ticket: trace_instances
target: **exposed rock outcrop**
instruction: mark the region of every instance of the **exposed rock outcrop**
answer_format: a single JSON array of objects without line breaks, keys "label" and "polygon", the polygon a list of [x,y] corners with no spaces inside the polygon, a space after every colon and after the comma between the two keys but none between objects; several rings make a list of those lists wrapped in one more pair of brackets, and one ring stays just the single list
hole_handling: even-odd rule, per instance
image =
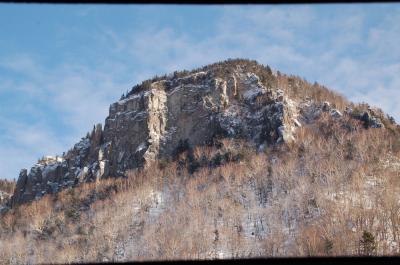
[{"label": "exposed rock outcrop", "polygon": [[[233,68],[228,70],[215,67],[184,74],[183,76],[171,75],[152,81],[148,80],[111,105],[103,128],[100,123],[94,127],[92,133],[83,138],[69,151],[61,157],[42,159],[28,171],[21,170],[12,201],[13,205],[24,203],[50,193],[54,193],[66,187],[77,185],[82,182],[94,181],[102,178],[123,176],[128,169],[144,167],[156,159],[173,157],[180,142],[185,141],[191,146],[204,145],[219,136],[245,139],[256,146],[267,145],[294,141],[296,128],[301,127],[303,122],[308,122],[324,111],[329,111],[333,117],[341,118],[342,112],[332,108],[328,102],[317,106],[313,103],[299,102],[288,97],[278,85],[275,75],[270,70],[258,75],[239,63]],[[379,127],[379,122],[369,116],[361,117],[372,127]]]},{"label": "exposed rock outcrop", "polygon": [[375,128],[380,128],[384,127],[384,126],[379,118],[376,117],[371,114],[370,111],[366,111],[361,114],[353,114],[355,118],[356,118],[362,121],[363,122],[365,127],[370,128],[368,127]]}]

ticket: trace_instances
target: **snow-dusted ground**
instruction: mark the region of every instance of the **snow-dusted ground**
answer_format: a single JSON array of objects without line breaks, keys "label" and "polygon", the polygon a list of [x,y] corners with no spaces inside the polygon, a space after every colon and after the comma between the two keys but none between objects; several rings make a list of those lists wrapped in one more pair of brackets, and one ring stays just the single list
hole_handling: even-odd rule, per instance
[{"label": "snow-dusted ground", "polygon": [[131,222],[123,240],[119,241],[114,251],[114,259],[117,261],[124,261],[136,259],[142,255],[146,250],[146,243],[142,240],[144,223],[148,225],[154,224],[159,216],[167,207],[167,203],[170,199],[170,191],[165,187],[162,191],[151,190],[148,194],[144,201],[135,200],[131,202],[132,211],[132,215],[130,216]]}]

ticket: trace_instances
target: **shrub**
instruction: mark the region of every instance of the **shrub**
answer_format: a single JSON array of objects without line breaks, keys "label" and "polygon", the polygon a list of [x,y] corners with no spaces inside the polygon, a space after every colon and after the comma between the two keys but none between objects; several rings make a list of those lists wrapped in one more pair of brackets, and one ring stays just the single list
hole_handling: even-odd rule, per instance
[{"label": "shrub", "polygon": [[324,243],[324,251],[326,255],[332,255],[333,247],[333,241],[327,238],[325,238]]},{"label": "shrub", "polygon": [[363,231],[362,238],[361,236],[360,243],[360,254],[370,256],[376,253],[376,245],[375,238],[371,233],[367,231]]}]

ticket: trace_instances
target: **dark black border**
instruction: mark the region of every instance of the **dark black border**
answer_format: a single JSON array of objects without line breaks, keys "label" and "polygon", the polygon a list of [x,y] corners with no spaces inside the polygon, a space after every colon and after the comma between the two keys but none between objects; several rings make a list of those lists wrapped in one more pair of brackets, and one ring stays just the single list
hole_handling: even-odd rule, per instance
[{"label": "dark black border", "polygon": [[309,264],[321,264],[325,265],[338,264],[348,265],[363,264],[379,265],[396,264],[400,264],[400,256],[396,257],[338,257],[332,258],[328,257],[302,258],[266,258],[244,259],[220,260],[196,261],[172,261],[150,262],[138,262],[106,263],[74,263],[79,265],[86,264],[186,264],[190,263],[197,264],[245,264],[288,264],[292,265]]},{"label": "dark black border", "polygon": [[201,4],[211,5],[230,4],[336,4],[334,3],[340,4],[369,3],[392,3],[399,2],[400,0],[387,0],[383,1],[371,0],[359,0],[347,1],[343,0],[329,1],[313,0],[309,1],[293,0],[247,0],[249,1],[241,0],[118,0],[114,1],[96,0],[75,0],[67,1],[63,0],[59,1],[53,0],[39,0],[35,1],[23,0],[0,0],[0,3],[22,3],[51,4],[196,4],[194,5]]}]

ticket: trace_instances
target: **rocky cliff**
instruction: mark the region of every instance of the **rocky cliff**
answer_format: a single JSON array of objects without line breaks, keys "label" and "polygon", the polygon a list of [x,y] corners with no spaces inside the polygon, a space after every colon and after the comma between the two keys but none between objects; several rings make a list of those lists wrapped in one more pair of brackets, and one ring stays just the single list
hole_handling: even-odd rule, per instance
[{"label": "rocky cliff", "polygon": [[296,137],[296,128],[302,126],[302,123],[310,122],[322,112],[329,112],[332,116],[340,118],[346,114],[365,122],[366,127],[380,127],[384,126],[379,118],[375,117],[372,110],[357,113],[349,107],[342,113],[328,102],[315,101],[309,98],[300,98],[292,94],[297,85],[290,82],[291,78],[278,73],[273,73],[269,67],[262,66],[253,61],[241,60],[231,60],[211,65],[189,72],[177,72],[167,76],[154,78],[134,87],[128,94],[110,106],[108,116],[105,120],[104,129],[100,123],[84,138],[61,157],[46,157],[33,166],[29,172],[25,169],[21,170],[12,200],[13,205],[24,203],[41,197],[49,193],[55,193],[64,188],[77,185],[82,182],[94,181],[102,178],[124,176],[126,170],[144,167],[156,159],[174,159],[181,144],[185,142],[192,146],[209,144],[216,137],[228,137],[245,139],[260,150],[265,146],[294,141]]}]

